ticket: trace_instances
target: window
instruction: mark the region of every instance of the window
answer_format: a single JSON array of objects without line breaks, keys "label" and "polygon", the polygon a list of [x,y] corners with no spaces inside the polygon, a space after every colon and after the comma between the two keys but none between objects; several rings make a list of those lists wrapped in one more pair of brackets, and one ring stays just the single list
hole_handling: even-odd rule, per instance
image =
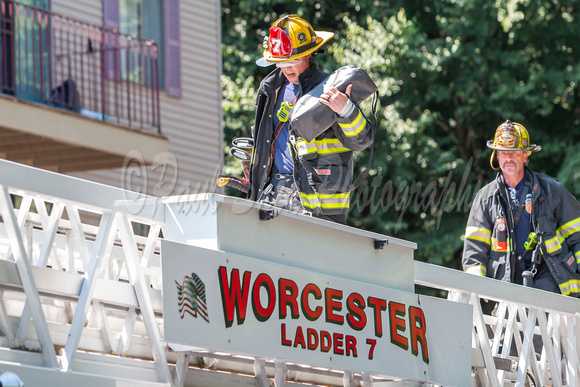
[{"label": "window", "polygon": [[[148,39],[154,40],[158,46],[157,54],[158,60],[159,84],[160,89],[165,89],[164,74],[165,61],[164,56],[164,19],[163,4],[162,0],[120,0],[120,31],[124,33],[133,35]],[[151,79],[149,74],[144,74],[130,73],[126,70],[131,68],[135,69],[141,67],[131,66],[126,61],[131,61],[136,64],[139,60],[139,53],[135,50],[129,50],[129,53],[122,53],[121,58],[122,80],[140,81]]]},{"label": "window", "polygon": [[[103,24],[105,28],[116,29],[122,33],[129,34],[156,41],[158,45],[158,64],[160,88],[165,90],[169,96],[181,97],[180,35],[179,30],[179,0],[103,0]],[[142,67],[131,65],[140,61],[139,54],[127,50],[120,52],[119,58],[115,59],[109,58],[106,72],[109,78],[136,81],[143,81],[151,77],[146,69],[144,74],[137,69]]]},{"label": "window", "polygon": [[[22,0],[18,3],[0,0],[0,92],[11,94],[23,99],[27,99],[35,101],[41,101],[50,88],[48,47],[50,26],[48,20],[41,17],[42,9],[49,9],[49,0]],[[40,7],[39,11],[27,6]]]}]

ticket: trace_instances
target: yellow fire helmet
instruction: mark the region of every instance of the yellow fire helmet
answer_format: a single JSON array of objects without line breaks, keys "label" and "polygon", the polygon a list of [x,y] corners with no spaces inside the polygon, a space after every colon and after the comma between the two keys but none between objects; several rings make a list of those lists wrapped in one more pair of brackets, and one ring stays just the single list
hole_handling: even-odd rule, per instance
[{"label": "yellow fire helmet", "polygon": [[518,123],[507,120],[497,127],[493,141],[487,141],[487,147],[493,149],[490,159],[490,164],[493,169],[497,171],[500,167],[496,155],[496,150],[509,151],[517,151],[522,150],[526,151],[529,155],[533,152],[541,150],[541,146],[534,145],[530,145],[530,140],[528,132],[524,126]]},{"label": "yellow fire helmet", "polygon": [[262,67],[266,67],[274,64],[296,60],[316,51],[335,35],[331,32],[319,31],[314,31],[310,24],[300,17],[296,15],[287,15],[277,20],[270,28],[269,33],[269,37],[265,37],[263,45],[264,50],[263,57],[257,60],[256,64]]}]

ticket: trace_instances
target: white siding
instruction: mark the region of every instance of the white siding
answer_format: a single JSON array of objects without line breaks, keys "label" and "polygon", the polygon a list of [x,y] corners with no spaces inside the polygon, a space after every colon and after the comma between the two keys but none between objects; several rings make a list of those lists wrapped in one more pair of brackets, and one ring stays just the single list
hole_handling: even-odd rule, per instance
[{"label": "white siding", "polygon": [[51,0],[51,11],[75,18],[86,22],[98,25],[102,25],[102,3],[98,0],[91,1],[89,0],[80,1],[60,0]]},{"label": "white siding", "polygon": [[[162,134],[169,139],[169,155],[159,155],[168,159],[168,163],[145,168],[129,174],[121,169],[92,171],[73,174],[78,177],[154,195],[167,195],[191,192],[216,191],[216,175],[220,173],[223,164],[222,95],[220,77],[222,70],[221,59],[221,13],[219,0],[180,0],[182,95],[180,99],[169,97],[162,91],[160,97]],[[85,21],[102,25],[102,6],[99,0],[52,0],[52,10]],[[131,176],[131,184],[122,181],[124,177]]]}]

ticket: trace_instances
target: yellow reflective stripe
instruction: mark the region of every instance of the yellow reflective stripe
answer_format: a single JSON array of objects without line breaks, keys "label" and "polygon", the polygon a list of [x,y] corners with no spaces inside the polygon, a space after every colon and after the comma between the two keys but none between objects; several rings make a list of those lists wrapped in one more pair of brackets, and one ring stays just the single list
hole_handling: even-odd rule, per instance
[{"label": "yellow reflective stripe", "polygon": [[314,194],[307,194],[300,192],[301,201],[303,206],[312,209],[319,207],[325,209],[348,209],[349,205],[350,193],[328,194],[312,193]]},{"label": "yellow reflective stripe", "polygon": [[332,139],[312,140],[311,142],[307,142],[303,140],[297,142],[296,144],[299,156],[303,156],[308,154],[312,154],[318,152],[318,154],[323,154],[338,153],[347,152],[351,149],[346,148],[337,138]]},{"label": "yellow reflective stripe", "polygon": [[561,244],[565,239],[563,235],[561,233],[558,229],[557,234],[557,235],[547,240],[546,239],[545,245],[547,252],[551,254],[560,250],[561,250]]},{"label": "yellow reflective stripe", "polygon": [[352,137],[357,135],[365,128],[366,124],[366,120],[359,109],[358,114],[354,120],[350,124],[344,123],[339,123],[339,125],[347,137]]},{"label": "yellow reflective stripe", "polygon": [[562,243],[571,235],[575,233],[580,231],[580,217],[568,222],[556,230],[556,235],[545,242],[545,246],[548,253],[552,254],[559,251],[562,247]]},{"label": "yellow reflective stripe", "polygon": [[316,142],[315,140],[310,141],[312,142],[307,142],[303,140],[299,141],[298,140],[296,144],[299,156],[302,156],[308,154],[314,153],[317,151]]},{"label": "yellow reflective stripe", "polygon": [[489,245],[491,242],[491,231],[484,228],[477,227],[473,226],[467,226],[466,229],[465,238],[480,241],[485,243]]},{"label": "yellow reflective stripe", "polygon": [[577,218],[573,220],[568,222],[559,228],[560,231],[564,238],[567,238],[572,234],[576,232],[580,231],[580,218]]},{"label": "yellow reflective stripe", "polygon": [[486,267],[485,267],[481,265],[477,265],[470,267],[465,270],[466,273],[472,274],[485,277],[486,275]]},{"label": "yellow reflective stripe", "polygon": [[576,258],[577,262],[577,265],[580,266],[580,250],[578,251],[574,254]]},{"label": "yellow reflective stripe", "polygon": [[349,151],[349,149],[343,146],[343,144],[337,139],[325,139],[316,141],[316,145],[318,149],[318,153],[320,154],[339,153]]},{"label": "yellow reflective stripe", "polygon": [[565,283],[561,284],[559,284],[560,290],[562,295],[568,295],[572,293],[576,293],[580,294],[580,280],[576,279],[571,279],[571,280]]}]

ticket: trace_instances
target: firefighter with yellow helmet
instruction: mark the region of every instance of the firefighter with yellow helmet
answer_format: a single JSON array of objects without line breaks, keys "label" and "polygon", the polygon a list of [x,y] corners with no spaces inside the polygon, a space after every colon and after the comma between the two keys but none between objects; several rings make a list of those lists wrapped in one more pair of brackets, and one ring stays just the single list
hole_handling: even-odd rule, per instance
[{"label": "firefighter with yellow helmet", "polygon": [[[325,105],[337,114],[335,123],[309,143],[294,134],[288,120],[289,112],[298,100],[330,75],[317,68],[315,55],[321,51],[321,47],[333,37],[333,32],[315,31],[309,23],[297,15],[287,15],[275,21],[269,30],[269,36],[265,37],[263,56],[256,63],[260,66],[277,66],[274,70],[262,80],[255,100],[257,108],[253,130],[254,146],[249,176],[249,199],[296,212],[309,214],[328,220],[345,223],[349,206],[350,188],[353,172],[353,151],[363,150],[372,143],[371,125],[354,102],[349,97],[351,84],[344,93],[333,87],[323,93],[319,99],[320,104]],[[273,213],[260,212],[262,219],[268,219]]]},{"label": "firefighter with yellow helmet", "polygon": [[493,169],[499,171],[495,180],[484,187],[478,192],[473,202],[466,228],[462,264],[466,272],[576,297],[580,297],[580,275],[578,271],[580,264],[580,204],[556,179],[533,171],[527,167],[529,156],[542,148],[531,144],[529,133],[523,125],[508,120],[497,127],[493,140],[487,142],[487,146],[492,149],[490,163]]}]

